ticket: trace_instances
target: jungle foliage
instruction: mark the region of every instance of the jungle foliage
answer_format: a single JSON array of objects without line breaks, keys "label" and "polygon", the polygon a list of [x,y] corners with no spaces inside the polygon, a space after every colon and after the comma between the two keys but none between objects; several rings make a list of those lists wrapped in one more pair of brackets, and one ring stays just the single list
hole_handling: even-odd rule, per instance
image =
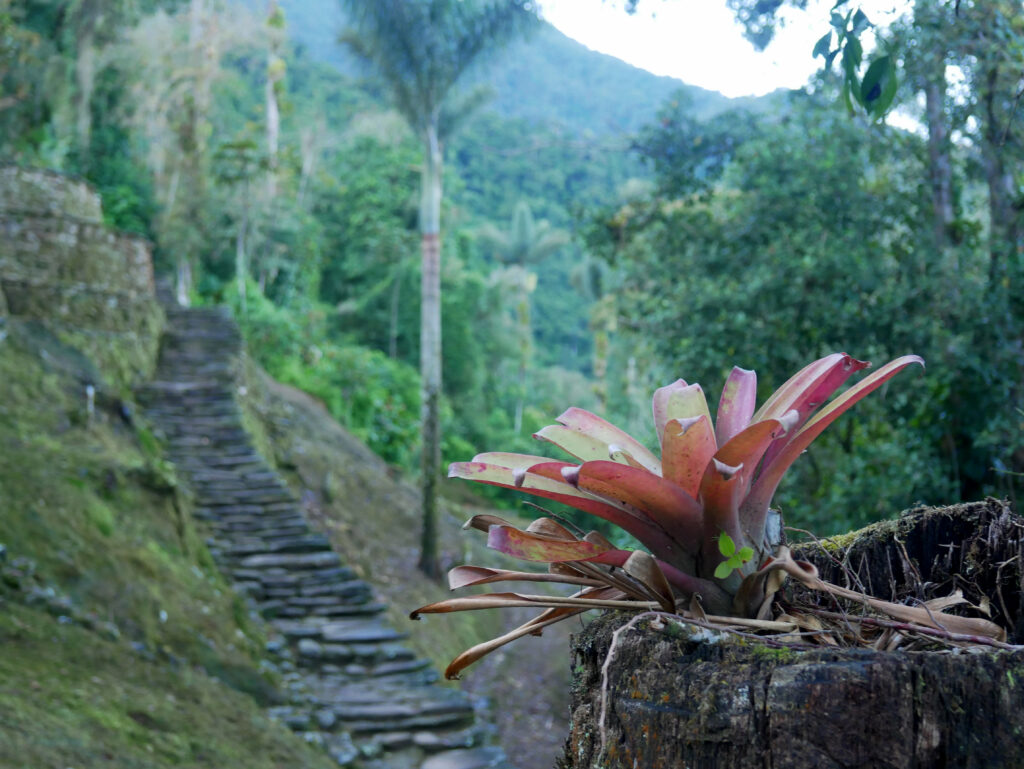
[{"label": "jungle foliage", "polygon": [[[857,420],[841,421],[796,466],[775,497],[793,523],[826,533],[862,524],[911,504],[1018,493],[1024,460],[1021,238],[1022,119],[1018,109],[1024,30],[1013,3],[922,0],[880,39],[898,67],[894,107],[917,122],[913,131],[843,108],[839,74],[823,75],[801,91],[717,114],[685,93],[670,97],[635,135],[565,131],[565,125],[481,109],[450,142],[446,152],[442,292],[444,459],[462,460],[491,447],[534,453],[532,434],[570,403],[601,412],[651,446],[645,394],[674,378],[722,382],[733,364],[759,371],[762,398],[807,360],[839,349],[876,363],[914,352],[927,359],[927,373],[860,407]],[[99,188],[110,223],[154,240],[159,268],[187,287],[193,301],[234,303],[254,355],[273,375],[311,392],[382,456],[412,472],[419,452],[419,280],[416,195],[423,157],[419,141],[387,105],[379,88],[314,59],[285,12],[249,11],[210,0],[156,0],[113,4],[97,17],[86,0],[0,2],[0,151],[4,160],[81,174]],[[505,230],[524,203],[537,223],[565,232],[567,243],[520,269],[537,281],[532,291],[507,288],[499,250],[484,232]],[[499,85],[508,71],[475,76]]]}]

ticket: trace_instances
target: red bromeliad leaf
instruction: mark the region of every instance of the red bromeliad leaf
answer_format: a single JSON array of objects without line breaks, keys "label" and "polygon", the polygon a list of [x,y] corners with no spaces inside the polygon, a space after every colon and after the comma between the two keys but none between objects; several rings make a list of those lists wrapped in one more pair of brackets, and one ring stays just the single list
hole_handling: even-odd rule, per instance
[{"label": "red bromeliad leaf", "polygon": [[[614,446],[629,453],[639,464],[651,472],[660,475],[661,463],[653,453],[633,437],[601,418],[585,410],[573,407],[567,410],[556,420],[564,426],[602,442],[607,446]],[[607,454],[600,459],[609,458]]]},{"label": "red bromeliad leaf", "polygon": [[[705,528],[704,550],[706,567],[721,560],[717,548],[711,546],[711,539],[725,532],[738,542],[746,540],[740,526],[739,508],[748,490],[752,476],[767,448],[786,429],[776,418],[753,423],[735,436],[717,451],[702,478],[700,494],[704,506]],[[751,544],[760,545],[760,540],[754,540]]]},{"label": "red bromeliad leaf", "polygon": [[740,528],[739,507],[745,485],[744,465],[729,465],[716,458],[710,463],[704,476],[701,488],[701,498],[703,503],[705,523],[702,545],[702,567],[705,573],[724,559],[717,545],[717,537],[724,532],[735,541],[745,541]]},{"label": "red bromeliad leaf", "polygon": [[[870,366],[869,362],[857,360],[845,353],[837,353],[815,362],[787,382],[779,391],[784,394],[773,402],[777,394],[772,396],[758,414],[763,418],[780,418],[789,411],[795,410],[797,414],[794,427],[785,438],[779,440],[766,452],[765,463],[769,463],[779,454],[816,409],[820,406],[854,373]],[[808,374],[801,378],[801,374],[809,370]]]},{"label": "red bromeliad leaf", "polygon": [[[718,449],[714,456],[718,461],[730,466],[742,466],[741,474],[744,480],[749,482],[758,464],[766,451],[779,436],[785,434],[787,427],[778,419],[771,418],[753,423]],[[707,473],[714,475],[710,466]]]},{"label": "red bromeliad leaf", "polygon": [[522,473],[517,484],[516,471],[505,467],[471,462],[456,462],[449,466],[449,478],[461,478],[513,489],[567,505],[603,519],[620,527],[648,547],[654,555],[677,563],[685,553],[657,522],[641,510],[621,504],[616,505],[599,499],[564,481],[560,472],[556,474],[556,468],[574,468],[575,466],[560,462],[546,462],[531,468],[539,471]]},{"label": "red bromeliad leaf", "polygon": [[772,394],[753,415],[752,422],[779,415],[793,408],[793,404],[831,372],[837,370],[841,372],[845,370],[845,361],[850,357],[844,353],[834,353],[809,364],[795,374]]},{"label": "red bromeliad leaf", "polygon": [[505,526],[495,526],[490,529],[488,536],[488,547],[527,561],[553,562],[586,560],[605,552],[605,548],[586,541],[562,539]]},{"label": "red bromeliad leaf", "polygon": [[449,586],[451,590],[496,582],[513,581],[547,582],[571,584],[590,586],[601,586],[601,582],[575,574],[556,573],[546,572],[523,572],[468,565],[463,565],[451,569],[448,574]]},{"label": "red bromeliad leaf", "polygon": [[652,408],[656,433],[660,440],[664,434],[667,423],[671,420],[676,419],[684,420],[702,416],[707,416],[710,423],[710,414],[703,391],[699,385],[687,385],[684,380],[680,379],[673,383],[655,391],[652,401]]},{"label": "red bromeliad leaf", "polygon": [[585,462],[580,466],[577,481],[578,487],[603,499],[620,502],[645,512],[689,552],[696,552],[702,536],[702,512],[700,504],[680,487],[661,477],[639,469],[607,461]]},{"label": "red bromeliad leaf", "polygon": [[797,431],[779,454],[766,463],[741,508],[741,519],[744,530],[752,537],[758,537],[763,532],[765,517],[772,497],[784,474],[796,459],[825,428],[862,398],[879,387],[901,370],[914,363],[924,365],[923,359],[916,355],[906,355],[889,362],[854,385],[831,402]]},{"label": "red bromeliad leaf", "polygon": [[716,450],[716,441],[711,429],[710,420],[703,415],[692,420],[670,420],[667,424],[661,440],[663,477],[678,486],[690,496],[696,499],[705,470]]},{"label": "red bromeliad leaf", "polygon": [[756,373],[750,370],[734,367],[725,384],[718,407],[715,435],[718,446],[723,446],[732,438],[748,427],[755,409],[756,399]]}]

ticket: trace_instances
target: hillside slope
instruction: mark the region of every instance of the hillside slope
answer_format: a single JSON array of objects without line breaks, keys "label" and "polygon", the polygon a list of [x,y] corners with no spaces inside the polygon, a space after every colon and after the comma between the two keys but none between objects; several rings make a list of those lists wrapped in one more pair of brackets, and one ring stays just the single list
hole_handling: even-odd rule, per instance
[{"label": "hillside slope", "polygon": [[129,385],[149,373],[163,316],[154,300],[147,244],[104,229],[96,193],[83,184],[55,175],[4,167],[0,173],[0,377],[0,673],[0,767],[35,769],[42,767],[110,768],[331,766],[327,757],[266,717],[262,707],[279,701],[280,671],[266,660],[264,630],[219,574],[191,514],[191,502],[131,399]]}]

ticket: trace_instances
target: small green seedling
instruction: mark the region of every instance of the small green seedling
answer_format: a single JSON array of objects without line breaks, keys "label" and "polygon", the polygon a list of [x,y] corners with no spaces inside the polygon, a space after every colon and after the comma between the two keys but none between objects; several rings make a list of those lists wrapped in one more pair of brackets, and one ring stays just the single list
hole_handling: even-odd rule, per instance
[{"label": "small green seedling", "polygon": [[752,559],[754,552],[750,546],[744,546],[737,551],[735,541],[724,531],[718,538],[718,547],[720,552],[727,560],[719,564],[714,571],[714,576],[719,579],[725,579],[735,570],[740,568]]}]

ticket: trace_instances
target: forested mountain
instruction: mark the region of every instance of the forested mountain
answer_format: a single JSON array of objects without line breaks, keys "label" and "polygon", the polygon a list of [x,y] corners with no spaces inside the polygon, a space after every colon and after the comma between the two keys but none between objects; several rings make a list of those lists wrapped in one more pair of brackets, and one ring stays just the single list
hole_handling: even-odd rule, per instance
[{"label": "forested mountain", "polygon": [[[645,124],[669,95],[681,88],[690,97],[696,114],[704,118],[738,105],[757,105],[758,99],[729,99],[716,92],[686,84],[673,78],[656,76],[613,57],[590,50],[545,23],[534,35],[495,53],[484,70],[470,79],[493,87],[494,97],[488,106],[504,116],[525,119],[534,124],[563,128],[575,134],[612,135],[634,132]],[[314,59],[330,63],[347,75],[360,75],[358,64],[337,42],[346,22],[337,0],[283,0],[280,4],[287,16],[292,39],[307,48]]]}]

